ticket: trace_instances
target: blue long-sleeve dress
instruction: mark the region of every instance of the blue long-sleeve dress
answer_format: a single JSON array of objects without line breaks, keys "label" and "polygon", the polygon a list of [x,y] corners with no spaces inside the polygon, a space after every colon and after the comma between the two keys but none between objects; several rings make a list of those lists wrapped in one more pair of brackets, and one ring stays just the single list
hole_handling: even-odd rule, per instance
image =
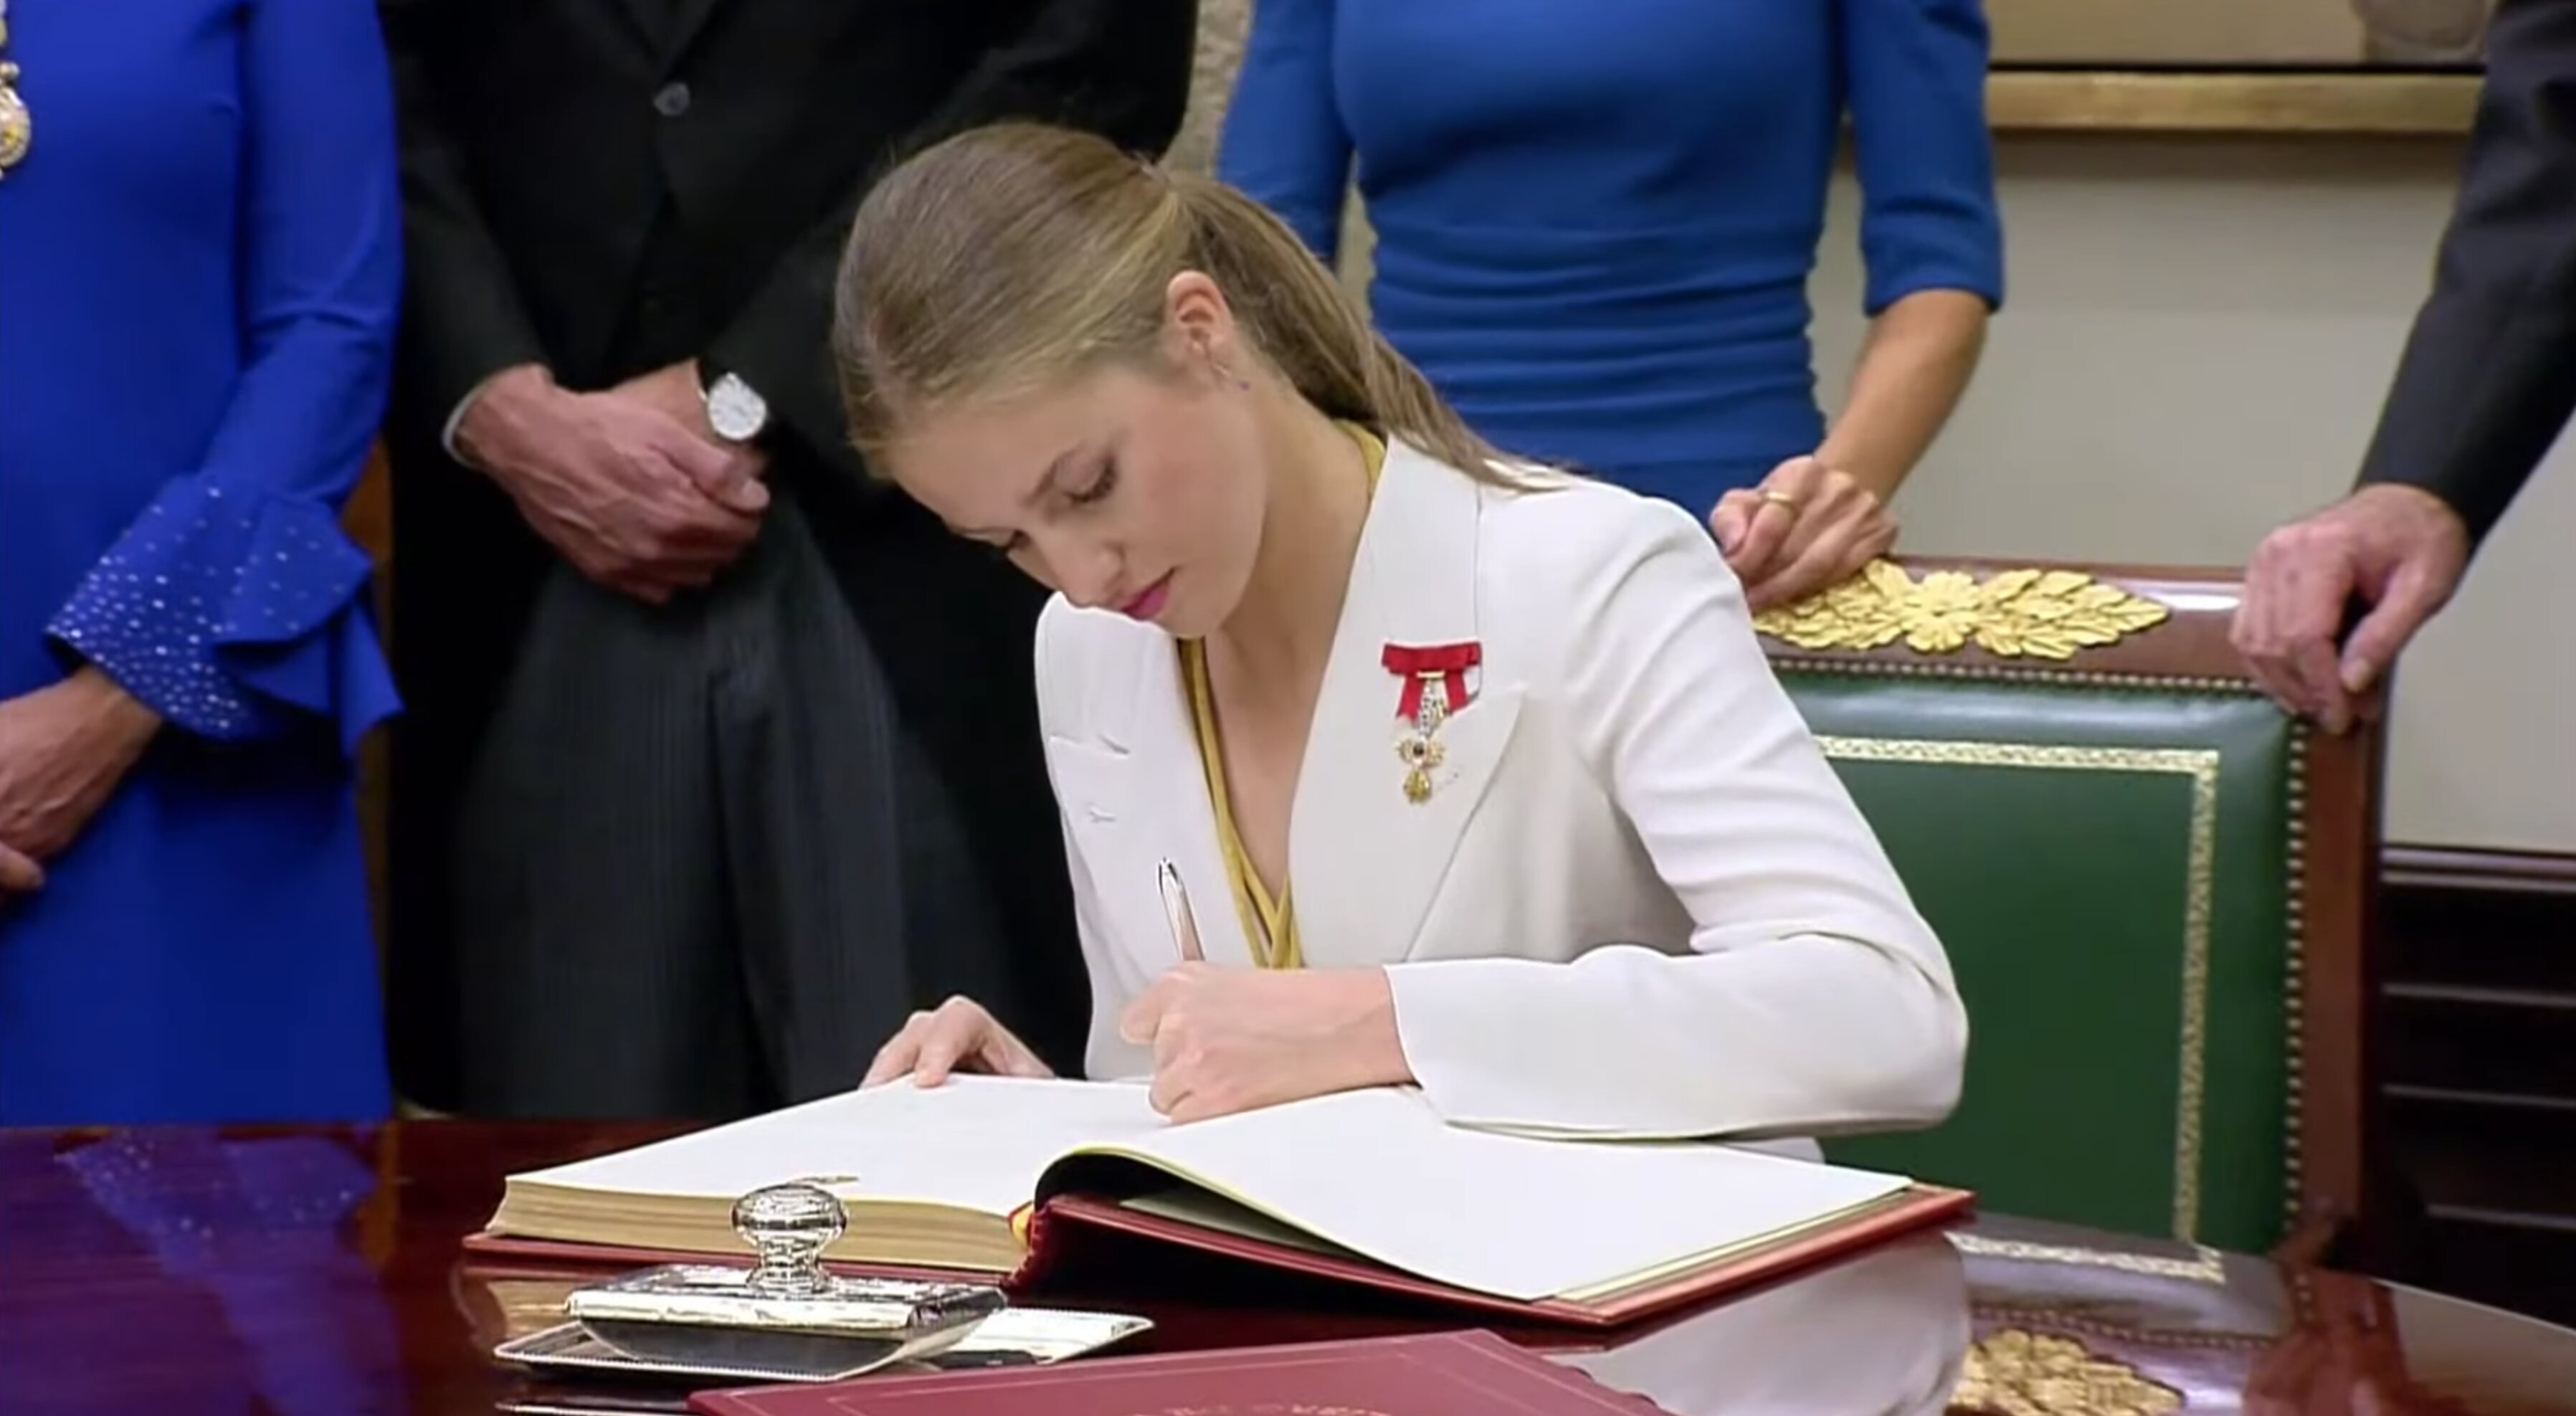
[{"label": "blue long-sleeve dress", "polygon": [[400,213],[388,77],[370,0],[24,0],[10,7],[7,53],[33,120],[33,147],[0,181],[0,700],[42,689],[85,662],[100,667],[166,718],[150,751],[31,895],[0,902],[0,1124],[363,1117],[389,1110],[378,987],[350,765],[354,744],[396,701],[366,608],[369,558],[341,532],[336,511],[360,473],[385,397],[400,283]]},{"label": "blue long-sleeve dress", "polygon": [[1747,484],[1822,441],[1805,297],[1842,124],[1848,115],[1860,187],[1868,314],[1920,289],[1959,289],[2001,303],[2002,257],[1983,98],[1988,33],[1978,0],[1259,0],[1220,144],[1218,174],[1272,208],[1329,260],[1346,185],[1356,179],[1376,239],[1370,307],[1378,327],[1487,438],[1516,453],[1571,464],[1706,513],[1725,489]]}]

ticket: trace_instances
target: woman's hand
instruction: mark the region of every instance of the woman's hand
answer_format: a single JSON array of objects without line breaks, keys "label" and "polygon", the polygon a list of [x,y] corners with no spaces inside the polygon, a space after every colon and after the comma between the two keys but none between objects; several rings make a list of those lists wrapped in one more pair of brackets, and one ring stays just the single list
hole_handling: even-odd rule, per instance
[{"label": "woman's hand", "polygon": [[1879,497],[1847,472],[1828,468],[1812,456],[1800,456],[1779,464],[1757,487],[1729,490],[1710,514],[1709,523],[1754,612],[1794,602],[1842,581],[1891,549],[1898,526]]},{"label": "woman's hand", "polygon": [[1188,962],[1168,973],[1128,1008],[1119,1022],[1121,1038],[1153,1053],[1151,1104],[1176,1123],[1243,1111],[1328,1093],[1413,1080],[1396,1031],[1389,980],[1381,969],[1248,971]]},{"label": "woman's hand", "polygon": [[868,1087],[909,1074],[918,1086],[938,1086],[955,1070],[1013,1077],[1045,1078],[1054,1074],[1027,1046],[976,1003],[961,996],[952,997],[935,1010],[915,1012],[900,1031],[878,1052],[860,1086]]},{"label": "woman's hand", "polygon": [[[158,730],[159,717],[96,668],[84,668],[51,686],[0,702],[0,844],[28,863],[41,863],[65,851],[109,798]],[[35,888],[12,882],[25,872],[0,859],[0,891]]]}]

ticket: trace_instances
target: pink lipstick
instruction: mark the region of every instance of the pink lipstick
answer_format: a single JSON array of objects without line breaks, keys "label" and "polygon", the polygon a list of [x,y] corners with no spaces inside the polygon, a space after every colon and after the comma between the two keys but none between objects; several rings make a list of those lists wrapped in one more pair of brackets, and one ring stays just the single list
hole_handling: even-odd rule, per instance
[{"label": "pink lipstick", "polygon": [[1172,575],[1168,573],[1143,591],[1120,605],[1121,612],[1139,621],[1152,621],[1168,603]]}]

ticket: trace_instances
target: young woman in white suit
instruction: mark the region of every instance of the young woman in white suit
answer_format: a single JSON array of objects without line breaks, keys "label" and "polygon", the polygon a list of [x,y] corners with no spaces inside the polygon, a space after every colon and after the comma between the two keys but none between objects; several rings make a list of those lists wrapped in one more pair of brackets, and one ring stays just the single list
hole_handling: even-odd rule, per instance
[{"label": "young woman in white suit", "polygon": [[[1036,684],[1093,992],[1090,1076],[1149,1079],[1157,1109],[1182,1121],[1376,1084],[1410,1085],[1453,1122],[1567,1136],[1784,1138],[1935,1122],[1956,1102],[1967,1027],[1944,953],[1758,650],[1740,589],[1703,527],[1670,505],[1514,461],[1481,443],[1382,340],[1289,229],[1231,188],[1145,165],[1091,136],[1005,125],[946,140],[893,170],[858,212],[838,287],[838,352],[857,442],[903,491],[1058,592],[1038,630]],[[1040,1061],[970,999],[916,1016],[881,1052],[867,1080],[936,1083],[955,1069],[1042,1074]],[[1174,866],[1190,923],[1175,930],[1157,875]]]}]

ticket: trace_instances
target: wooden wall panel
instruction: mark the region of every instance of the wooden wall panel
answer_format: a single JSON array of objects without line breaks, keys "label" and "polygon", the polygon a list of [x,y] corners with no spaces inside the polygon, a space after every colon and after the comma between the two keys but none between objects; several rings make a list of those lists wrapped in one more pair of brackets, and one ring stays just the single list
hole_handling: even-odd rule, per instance
[{"label": "wooden wall panel", "polygon": [[2576,1151],[2576,856],[2400,846],[2387,850],[2383,878],[2388,966],[2381,988],[2383,1128],[2396,1164],[2412,1191],[2416,1238],[2394,1278],[2563,1323],[2576,1319]]}]

